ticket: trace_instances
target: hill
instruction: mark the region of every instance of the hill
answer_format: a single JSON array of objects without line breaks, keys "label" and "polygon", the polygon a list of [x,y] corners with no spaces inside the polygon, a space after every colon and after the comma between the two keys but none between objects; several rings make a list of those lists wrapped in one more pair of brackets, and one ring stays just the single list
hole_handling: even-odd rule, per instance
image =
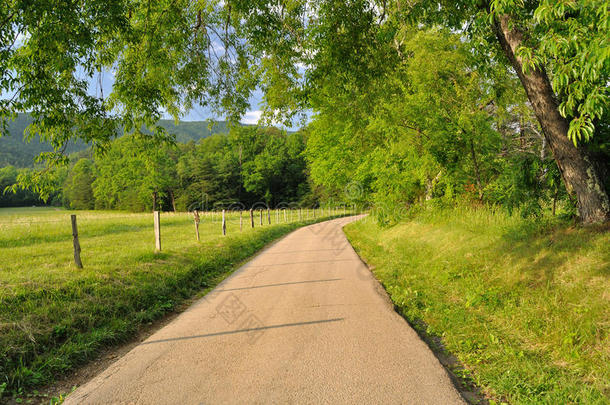
[{"label": "hill", "polygon": [[[0,137],[0,167],[11,165],[20,168],[33,166],[33,158],[40,153],[53,150],[47,142],[42,142],[36,134],[29,142],[24,139],[23,134],[26,127],[31,124],[32,118],[27,114],[20,114],[15,120],[9,123],[8,128],[9,136],[4,136]],[[177,142],[186,143],[192,140],[196,142],[201,139],[216,133],[224,133],[228,132],[228,124],[224,121],[215,122],[210,128],[210,123],[206,121],[196,121],[180,122],[176,125],[173,120],[161,120],[160,125],[170,133],[175,135]],[[71,141],[66,150],[67,154],[78,152],[87,149],[89,145],[81,141]]]}]

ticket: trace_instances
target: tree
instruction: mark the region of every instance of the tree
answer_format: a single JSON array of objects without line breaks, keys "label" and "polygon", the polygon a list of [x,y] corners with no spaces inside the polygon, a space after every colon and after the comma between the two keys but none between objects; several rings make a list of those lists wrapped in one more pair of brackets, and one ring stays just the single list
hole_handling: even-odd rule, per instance
[{"label": "tree", "polygon": [[[470,44],[455,34],[442,30],[422,30],[412,27],[403,27],[395,36],[398,58],[378,58],[385,64],[357,87],[347,86],[330,72],[326,77],[323,94],[316,97],[318,113],[313,119],[307,144],[307,155],[313,179],[344,198],[360,203],[373,203],[383,221],[399,219],[402,209],[413,203],[443,197],[449,200],[458,196],[505,206],[512,209],[526,205],[540,206],[539,201],[548,198],[546,179],[552,162],[547,162],[543,144],[537,134],[539,130],[526,104],[526,97],[516,78],[509,74],[502,65],[491,66],[484,70],[477,69],[470,51]],[[527,166],[530,177],[517,176]],[[382,44],[375,44],[375,48],[383,55]]]},{"label": "tree", "polygon": [[[114,141],[106,154],[102,157],[96,159],[97,176],[92,186],[97,208],[112,209],[123,209],[135,211],[142,211],[154,208],[158,210],[173,208],[171,204],[171,191],[176,188],[175,162],[171,158],[168,147],[161,147],[155,143],[137,138],[129,137],[124,137]],[[170,201],[163,204],[163,200],[169,197]]]},{"label": "tree", "polygon": [[93,162],[89,159],[83,158],[84,159],[79,159],[71,170],[64,184],[63,191],[64,196],[67,200],[70,208],[77,209],[93,209],[95,206],[95,201],[93,193],[92,184],[95,179],[94,168]]},{"label": "tree", "polygon": [[13,207],[33,205],[41,205],[45,203],[35,194],[26,190],[19,190],[15,193],[11,192],[10,188],[16,184],[19,172],[19,170],[12,166],[7,166],[0,169],[0,207]]},{"label": "tree", "polygon": [[[30,131],[50,140],[56,152],[45,156],[52,161],[62,161],[61,151],[68,139],[80,138],[102,151],[121,124],[129,132],[138,133],[146,125],[155,137],[164,137],[164,131],[156,124],[163,110],[177,117],[194,104],[208,104],[236,119],[247,107],[248,95],[259,85],[264,91],[265,117],[281,121],[292,118],[295,110],[315,106],[317,97],[328,97],[327,77],[332,74],[345,89],[365,85],[389,67],[400,54],[400,29],[418,24],[443,25],[462,32],[467,27],[478,69],[486,69],[486,61],[502,61],[514,68],[527,94],[569,192],[576,196],[581,218],[586,223],[610,220],[610,202],[597,165],[587,148],[573,146],[595,136],[608,108],[609,58],[605,44],[608,34],[608,0],[582,0],[570,2],[499,0],[456,1],[422,0],[416,2],[359,0],[339,1],[335,0],[275,2],[265,1],[213,1],[163,0],[151,2],[89,0],[57,6],[52,2],[10,2],[0,10],[0,75],[0,91],[13,95],[0,103],[1,122],[17,112],[31,111],[34,121]],[[82,75],[91,77],[114,68],[115,84],[112,94],[92,96]]]},{"label": "tree", "polygon": [[306,184],[305,162],[302,154],[304,147],[304,143],[301,133],[291,134],[272,128],[267,129],[247,129],[241,131],[251,131],[255,133],[260,145],[254,150],[250,150],[243,162],[242,167],[243,186],[246,191],[262,197],[269,206],[276,206],[296,201],[303,196],[303,189],[299,189],[299,185]]},{"label": "tree", "polygon": [[[515,70],[523,86],[559,168],[566,188],[576,196],[581,219],[586,223],[610,220],[610,203],[598,166],[585,147],[576,147],[577,142],[594,136],[596,121],[603,117],[608,107],[609,58],[604,45],[608,35],[608,2],[604,0],[572,2],[526,2],[513,0],[479,1],[453,1],[383,2],[379,4],[358,0],[344,2],[330,1],[308,2],[302,24],[291,25],[292,20],[269,26],[280,31],[279,40],[273,43],[274,35],[259,35],[269,41],[266,47],[255,42],[254,48],[263,50],[263,59],[277,61],[277,67],[296,59],[295,50],[305,48],[303,59],[308,68],[305,89],[309,101],[314,100],[326,75],[334,71],[346,87],[365,82],[376,75],[380,65],[374,62],[374,56],[379,53],[375,45],[394,43],[399,48],[399,39],[395,34],[405,25],[421,23],[440,24],[463,32],[465,26],[473,41],[473,56],[477,56],[480,69],[485,69],[485,61],[504,61]],[[282,14],[257,3],[246,6],[243,15],[257,14],[257,19],[282,19]],[[292,85],[282,84],[283,88],[298,87],[299,80],[293,79]],[[551,73],[555,83],[550,82],[547,72]]]},{"label": "tree", "polygon": [[[0,5],[0,94],[9,96],[0,100],[0,131],[5,134],[7,122],[21,112],[30,112],[34,122],[25,130],[29,137],[39,133],[42,140],[50,142],[54,151],[43,156],[51,164],[67,164],[67,159],[63,153],[69,139],[79,139],[91,144],[95,151],[104,152],[121,127],[128,133],[140,133],[144,126],[157,138],[170,138],[158,122],[164,111],[177,117],[195,103],[225,109],[234,120],[248,107],[247,99],[256,81],[249,78],[245,56],[247,44],[237,38],[234,21],[229,24],[231,5],[213,1],[163,0],[159,1],[87,0],[81,2],[15,1],[10,0]],[[114,86],[111,94],[103,94],[101,83],[106,72],[113,72]],[[94,76],[101,85],[95,89],[88,88]],[[235,74],[240,68],[243,74]]]},{"label": "tree", "polygon": [[[421,21],[426,19],[433,24],[441,23],[460,29],[467,23],[471,37],[500,47],[502,55],[517,74],[525,90],[559,168],[568,193],[576,195],[580,217],[584,223],[602,222],[610,220],[610,204],[608,193],[598,168],[586,148],[577,147],[578,141],[592,138],[595,128],[595,120],[604,116],[604,111],[608,109],[608,81],[610,77],[610,58],[605,50],[604,41],[608,38],[609,5],[607,1],[554,2],[548,1],[522,3],[515,0],[497,0],[472,2],[422,1],[405,8],[398,5],[395,10],[398,18],[409,18]],[[553,84],[549,78],[548,70],[553,75]],[[487,56],[495,54],[487,50]],[[491,33],[497,42],[492,42]]]},{"label": "tree", "polygon": [[270,205],[274,206],[282,202],[294,202],[303,198],[308,191],[305,160],[303,154],[305,145],[302,133],[289,134],[275,128],[233,127],[228,134],[218,134],[202,140],[197,144],[193,143],[182,146],[176,169],[179,180],[178,205],[181,209],[227,208],[241,204],[248,206],[263,201]]}]

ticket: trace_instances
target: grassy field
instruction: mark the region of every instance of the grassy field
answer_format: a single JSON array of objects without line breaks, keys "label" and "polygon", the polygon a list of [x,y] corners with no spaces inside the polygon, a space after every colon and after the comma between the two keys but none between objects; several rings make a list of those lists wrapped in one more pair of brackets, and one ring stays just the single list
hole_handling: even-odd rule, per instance
[{"label": "grassy field", "polygon": [[433,210],[421,213],[393,227],[381,228],[371,220],[351,224],[345,229],[348,237],[385,287],[402,315],[436,346],[456,356],[465,369],[455,371],[480,386],[488,397],[497,402],[549,404],[610,404],[610,228],[580,228],[555,219],[535,222],[482,209],[459,208],[453,211]]},{"label": "grassy field", "polygon": [[[311,212],[299,223],[297,211],[287,215],[285,224],[283,213],[278,217],[272,212],[272,225],[259,226],[258,215],[253,230],[245,213],[241,232],[238,214],[228,215],[227,236],[222,237],[219,213],[201,215],[200,231],[201,241],[196,241],[192,215],[163,213],[161,217],[162,252],[154,254],[153,214],[133,214],[122,212],[79,211],[71,212],[48,208],[0,209],[0,396],[23,393],[49,382],[66,371],[93,358],[101,348],[127,340],[143,325],[158,318],[192,296],[210,289],[235,269],[236,265],[275,239],[300,226],[314,221]],[[76,212],[84,269],[77,269],[73,262],[72,238],[69,214]]]}]

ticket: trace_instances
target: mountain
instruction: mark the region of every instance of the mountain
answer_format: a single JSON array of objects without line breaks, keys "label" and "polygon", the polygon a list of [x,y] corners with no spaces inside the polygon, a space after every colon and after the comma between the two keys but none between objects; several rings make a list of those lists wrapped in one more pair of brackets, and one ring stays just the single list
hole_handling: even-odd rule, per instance
[{"label": "mountain", "polygon": [[[8,124],[8,136],[0,136],[0,167],[11,165],[19,168],[32,166],[34,157],[40,153],[53,150],[47,142],[41,142],[37,134],[29,142],[24,139],[23,134],[26,127],[32,122],[32,118],[27,114],[19,114],[17,118]],[[162,120],[158,123],[170,133],[175,135],[176,141],[180,143],[186,143],[192,140],[196,142],[201,139],[217,133],[228,133],[228,123],[224,121],[213,122],[211,129],[209,121],[188,121],[180,122],[176,125],[173,120]],[[90,146],[82,141],[70,141],[65,152],[69,154],[85,150]]]},{"label": "mountain", "polygon": [[159,125],[164,128],[170,133],[175,135],[176,142],[181,143],[186,143],[192,140],[196,142],[201,139],[217,133],[229,133],[228,122],[224,121],[214,121],[210,130],[210,122],[206,121],[181,121],[176,126],[173,120],[160,120]]}]

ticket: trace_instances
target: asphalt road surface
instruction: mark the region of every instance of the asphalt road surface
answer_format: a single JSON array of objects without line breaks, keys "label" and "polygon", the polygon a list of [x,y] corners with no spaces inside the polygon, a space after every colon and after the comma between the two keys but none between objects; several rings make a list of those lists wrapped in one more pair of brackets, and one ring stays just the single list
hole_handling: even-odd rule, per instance
[{"label": "asphalt road surface", "polygon": [[406,322],[395,313],[384,291],[348,243],[342,231],[344,225],[355,219],[351,217],[324,222],[296,230],[262,252],[169,324],[151,336],[89,382],[69,395],[64,404],[223,404],[227,403],[370,404],[456,404],[464,402],[436,357]]}]

